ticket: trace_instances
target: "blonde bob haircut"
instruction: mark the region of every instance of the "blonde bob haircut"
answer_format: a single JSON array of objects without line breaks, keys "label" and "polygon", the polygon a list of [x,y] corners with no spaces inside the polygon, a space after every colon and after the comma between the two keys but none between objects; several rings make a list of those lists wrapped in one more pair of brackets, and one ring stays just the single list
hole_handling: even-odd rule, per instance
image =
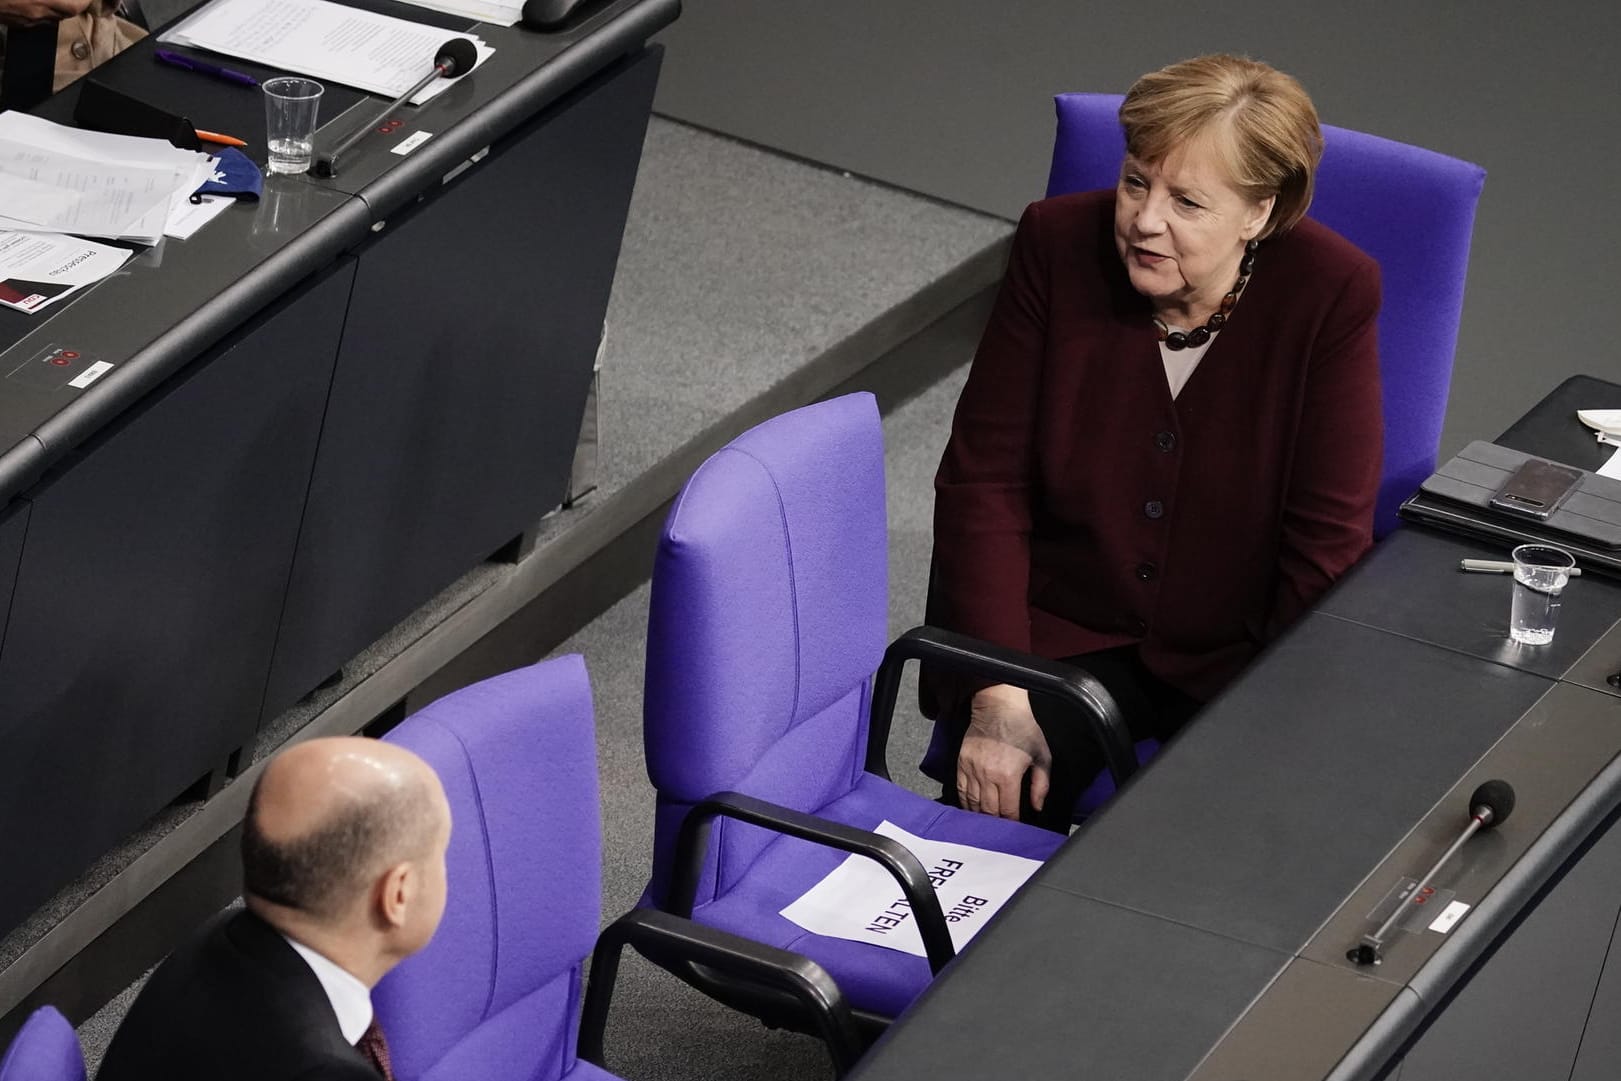
[{"label": "blonde bob haircut", "polygon": [[1261,237],[1287,231],[1305,215],[1312,199],[1315,170],[1322,156],[1323,140],[1316,109],[1298,80],[1259,61],[1219,53],[1183,61],[1140,77],[1127,93],[1119,113],[1129,155],[1146,164],[1159,164],[1178,149],[1203,141],[1219,156],[1234,187],[1253,202],[1277,196]]}]

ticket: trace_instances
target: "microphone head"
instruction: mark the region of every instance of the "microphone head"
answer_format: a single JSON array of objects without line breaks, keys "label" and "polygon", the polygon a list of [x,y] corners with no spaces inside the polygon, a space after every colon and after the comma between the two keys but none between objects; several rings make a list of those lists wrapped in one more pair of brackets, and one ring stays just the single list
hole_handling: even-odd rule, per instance
[{"label": "microphone head", "polygon": [[1482,809],[1488,810],[1491,814],[1483,816],[1482,828],[1489,828],[1499,825],[1509,817],[1515,805],[1515,791],[1508,782],[1498,779],[1483,782],[1474,792],[1469,799],[1470,816],[1480,815]]},{"label": "microphone head", "polygon": [[435,66],[441,68],[443,78],[456,78],[471,70],[478,60],[477,48],[471,40],[459,37],[445,42],[439,50],[434,60]]}]

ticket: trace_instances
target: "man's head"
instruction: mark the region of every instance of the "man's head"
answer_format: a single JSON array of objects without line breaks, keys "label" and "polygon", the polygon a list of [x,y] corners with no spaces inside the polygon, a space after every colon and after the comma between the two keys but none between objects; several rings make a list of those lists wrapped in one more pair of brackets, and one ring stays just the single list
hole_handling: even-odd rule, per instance
[{"label": "man's head", "polygon": [[369,984],[429,941],[443,913],[446,893],[445,854],[450,828],[449,808],[440,783],[426,763],[404,748],[364,738],[328,738],[302,742],[276,756],[265,768],[252,793],[243,831],[244,892],[251,908],[283,932],[330,957]]}]

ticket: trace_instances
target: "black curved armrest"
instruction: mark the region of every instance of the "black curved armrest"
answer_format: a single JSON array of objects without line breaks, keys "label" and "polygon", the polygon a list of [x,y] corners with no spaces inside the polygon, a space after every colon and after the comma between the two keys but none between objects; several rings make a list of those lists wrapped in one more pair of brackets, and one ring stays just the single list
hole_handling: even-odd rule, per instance
[{"label": "black curved armrest", "polygon": [[735,792],[720,792],[700,802],[688,812],[678,835],[668,909],[679,917],[691,917],[712,823],[716,817],[728,817],[787,835],[872,859],[885,868],[897,882],[919,928],[932,973],[938,973],[955,954],[947,924],[932,883],[919,860],[900,843],[874,833],[816,817]]},{"label": "black curved armrest", "polygon": [[907,660],[918,660],[1059,698],[1085,718],[1117,787],[1138,770],[1134,747],[1122,713],[1104,686],[1089,673],[1075,667],[995,645],[939,628],[920,626],[906,632],[889,645],[874,681],[865,770],[888,780],[886,749],[902,673]]},{"label": "black curved armrest", "polygon": [[807,1029],[817,1032],[826,1043],[837,1078],[851,1070],[864,1045],[846,1000],[831,976],[819,964],[798,954],[768,946],[656,910],[636,910],[621,917],[602,932],[593,951],[588,985],[582,1006],[578,1056],[605,1069],[604,1036],[622,949],[628,944],[659,965],[693,961],[735,978],[770,987],[787,995],[804,1011]]}]

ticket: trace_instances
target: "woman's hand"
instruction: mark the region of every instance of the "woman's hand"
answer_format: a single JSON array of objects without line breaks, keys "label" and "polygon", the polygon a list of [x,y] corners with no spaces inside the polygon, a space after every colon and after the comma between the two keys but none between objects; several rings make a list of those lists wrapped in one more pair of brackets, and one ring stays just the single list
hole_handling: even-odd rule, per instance
[{"label": "woman's hand", "polygon": [[959,800],[965,809],[1013,820],[1019,819],[1021,786],[1025,774],[1029,772],[1031,805],[1038,810],[1043,806],[1050,784],[1051,754],[1048,744],[1032,713],[1027,692],[1007,685],[996,685],[977,692],[972,701],[969,727],[963,741],[957,764],[957,787]]}]

